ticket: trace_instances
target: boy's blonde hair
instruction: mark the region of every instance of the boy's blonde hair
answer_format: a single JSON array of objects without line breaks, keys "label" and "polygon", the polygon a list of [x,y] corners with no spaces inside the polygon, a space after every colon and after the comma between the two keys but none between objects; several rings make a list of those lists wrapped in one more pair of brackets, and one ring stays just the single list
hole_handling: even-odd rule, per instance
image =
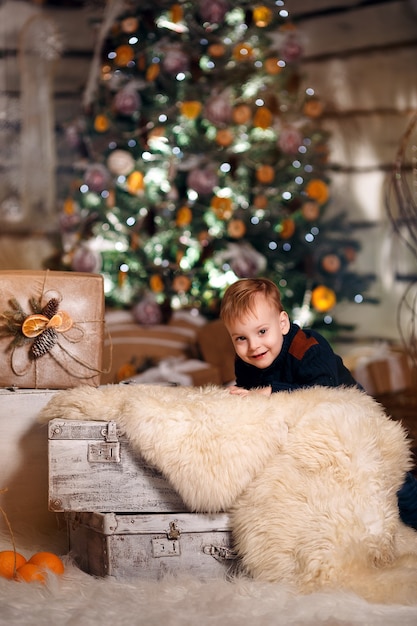
[{"label": "boy's blonde hair", "polygon": [[276,307],[279,314],[283,311],[279,289],[272,281],[266,278],[245,278],[238,281],[229,286],[224,295],[221,304],[220,317],[226,326],[235,320],[240,319],[253,312],[255,296],[259,294],[263,295],[271,305]]}]

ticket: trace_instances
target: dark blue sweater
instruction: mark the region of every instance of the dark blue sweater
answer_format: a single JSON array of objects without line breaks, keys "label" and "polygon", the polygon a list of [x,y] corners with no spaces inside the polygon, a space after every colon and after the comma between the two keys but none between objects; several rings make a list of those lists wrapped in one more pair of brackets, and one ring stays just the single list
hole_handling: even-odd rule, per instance
[{"label": "dark blue sweater", "polygon": [[273,392],[296,389],[318,385],[329,387],[346,386],[359,386],[343,363],[341,357],[336,355],[327,340],[318,333],[312,330],[302,330],[296,323],[291,323],[290,330],[284,337],[282,348],[278,356],[269,367],[262,369],[246,363],[236,356],[235,368],[236,382],[237,386],[247,389],[271,386]]}]

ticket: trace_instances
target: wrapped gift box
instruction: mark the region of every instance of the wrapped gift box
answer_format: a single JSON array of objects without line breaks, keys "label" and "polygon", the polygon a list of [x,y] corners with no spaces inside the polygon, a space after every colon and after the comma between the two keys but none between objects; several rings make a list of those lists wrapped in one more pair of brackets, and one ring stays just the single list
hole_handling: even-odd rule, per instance
[{"label": "wrapped gift box", "polygon": [[390,345],[384,343],[374,346],[362,347],[355,350],[343,358],[347,367],[351,370],[354,377],[364,388],[370,395],[377,396],[383,394],[400,392],[409,389],[413,386],[413,369],[408,356],[400,346]]},{"label": "wrapped gift box", "polygon": [[35,389],[62,389],[85,384],[93,386],[99,386],[102,367],[104,324],[104,300],[103,279],[101,275],[71,272],[17,270],[0,272],[0,351],[2,355],[2,367],[0,371],[0,387]]},{"label": "wrapped gift box", "polygon": [[149,384],[164,383],[186,386],[202,386],[211,384],[218,385],[222,385],[221,372],[217,367],[213,367],[206,362],[196,359],[186,359],[182,357],[170,357],[159,362],[157,366],[150,368],[143,373],[124,380],[125,383]]},{"label": "wrapped gift box", "polygon": [[161,362],[167,359],[191,359],[197,357],[197,333],[200,325],[204,323],[204,318],[187,317],[174,314],[168,324],[141,325],[135,321],[131,313],[127,311],[106,311],[106,327],[107,331],[104,343],[104,363],[111,363],[109,371],[104,374],[101,380],[102,384],[117,383],[133,376],[141,374],[151,368],[158,367]]}]

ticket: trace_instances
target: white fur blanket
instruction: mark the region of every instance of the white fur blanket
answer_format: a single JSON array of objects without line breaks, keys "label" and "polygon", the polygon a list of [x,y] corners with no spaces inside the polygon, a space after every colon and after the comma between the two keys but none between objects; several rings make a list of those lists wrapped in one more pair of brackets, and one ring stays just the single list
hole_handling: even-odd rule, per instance
[{"label": "white fur blanket", "polygon": [[317,388],[265,396],[237,397],[220,388],[192,388],[143,385],[111,385],[97,389],[84,387],[59,392],[42,411],[41,419],[115,420],[125,432],[135,450],[164,474],[192,511],[211,511],[227,510],[231,518],[233,537],[245,571],[260,582],[291,584],[302,594],[331,589],[352,591],[373,602],[413,604],[417,598],[417,533],[402,524],[399,518],[396,493],[411,465],[409,444],[402,426],[388,418],[379,404],[365,394],[354,389]]}]

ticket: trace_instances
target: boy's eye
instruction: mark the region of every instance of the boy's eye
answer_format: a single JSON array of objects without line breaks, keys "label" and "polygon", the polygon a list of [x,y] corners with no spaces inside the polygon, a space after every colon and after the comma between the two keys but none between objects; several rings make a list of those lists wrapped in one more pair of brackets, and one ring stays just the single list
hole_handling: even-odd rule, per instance
[{"label": "boy's eye", "polygon": [[243,336],[239,336],[241,337],[237,337],[236,340],[237,342],[241,342],[245,341],[245,337]]},{"label": "boy's eye", "polygon": [[259,335],[260,334],[262,335],[266,333],[266,329],[262,329],[259,331]]}]

